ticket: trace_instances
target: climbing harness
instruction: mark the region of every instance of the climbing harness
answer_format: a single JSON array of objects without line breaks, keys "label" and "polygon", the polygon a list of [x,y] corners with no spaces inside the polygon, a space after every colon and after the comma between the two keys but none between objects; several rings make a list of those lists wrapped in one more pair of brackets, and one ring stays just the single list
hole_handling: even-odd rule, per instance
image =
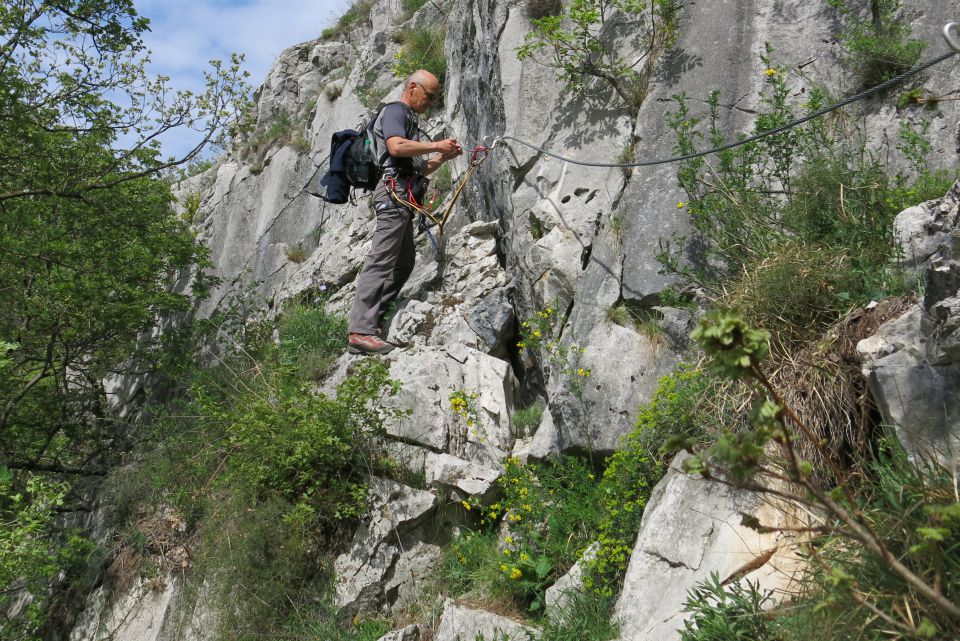
[{"label": "climbing harness", "polygon": [[498,137],[486,136],[482,139],[485,146],[493,150],[500,142],[510,140],[562,161],[582,166],[610,168],[625,168],[651,166],[685,161],[713,154],[753,142],[760,139],[780,133],[883,91],[948,59],[960,52],[960,25],[954,21],[944,26],[943,35],[952,50],[885,81],[842,100],[772,129],[765,130],[739,140],[704,150],[667,158],[628,163],[609,163],[582,161],[562,156],[547,150],[527,141],[505,134]]},{"label": "climbing harness", "polygon": [[[430,231],[430,226],[436,226],[438,230],[438,236],[442,236],[444,228],[470,176],[488,155],[489,149],[483,145],[479,145],[473,149],[468,169],[460,179],[457,186],[452,193],[452,197],[443,214],[439,215],[424,206],[416,199],[409,180],[404,198],[397,193],[395,176],[389,175],[384,178],[387,188],[392,200],[418,214],[420,218],[420,228],[426,232],[436,249],[438,243]],[[433,225],[427,225],[428,220]]]}]

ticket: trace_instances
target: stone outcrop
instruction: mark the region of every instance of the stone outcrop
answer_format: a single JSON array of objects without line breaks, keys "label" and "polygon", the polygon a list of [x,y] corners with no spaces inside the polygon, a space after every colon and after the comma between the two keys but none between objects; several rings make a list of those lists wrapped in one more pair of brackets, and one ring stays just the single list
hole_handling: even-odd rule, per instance
[{"label": "stone outcrop", "polygon": [[503,616],[490,612],[457,605],[451,600],[447,600],[444,605],[444,610],[434,637],[434,641],[474,641],[481,638],[485,640],[534,641],[539,638],[540,634],[538,629],[525,625]]},{"label": "stone outcrop", "polygon": [[424,580],[439,560],[439,547],[423,542],[427,533],[417,530],[438,507],[437,497],[430,493],[413,489],[392,481],[376,478],[371,481],[368,496],[370,505],[350,550],[337,558],[334,568],[337,576],[336,593],[336,605],[347,612],[366,614],[375,614],[398,600],[406,600],[405,590],[415,590],[417,579]]},{"label": "stone outcrop", "polygon": [[900,317],[883,324],[873,336],[860,342],[857,347],[872,394],[883,416],[884,423],[893,427],[899,440],[916,461],[955,463],[960,455],[960,310],[960,182],[944,198],[912,207],[900,213],[895,222],[895,229],[905,257],[924,290],[923,299]]},{"label": "stone outcrop", "polygon": [[616,609],[616,615],[621,624],[621,641],[671,641],[678,638],[677,629],[682,627],[682,608],[689,589],[715,572],[723,582],[745,579],[759,583],[762,590],[783,590],[789,585],[799,565],[793,541],[781,534],[762,534],[741,525],[741,514],[753,515],[764,525],[771,527],[797,525],[787,514],[760,497],[734,489],[720,483],[686,475],[680,470],[684,454],[680,454],[673,462],[667,474],[657,486],[647,504]]}]

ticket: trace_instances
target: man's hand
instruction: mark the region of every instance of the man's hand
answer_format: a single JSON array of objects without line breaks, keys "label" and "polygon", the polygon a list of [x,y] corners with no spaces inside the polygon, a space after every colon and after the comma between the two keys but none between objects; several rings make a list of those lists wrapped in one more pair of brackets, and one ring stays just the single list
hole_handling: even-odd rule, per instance
[{"label": "man's hand", "polygon": [[435,151],[439,152],[442,160],[446,161],[462,154],[462,147],[455,138],[451,138],[435,142]]}]

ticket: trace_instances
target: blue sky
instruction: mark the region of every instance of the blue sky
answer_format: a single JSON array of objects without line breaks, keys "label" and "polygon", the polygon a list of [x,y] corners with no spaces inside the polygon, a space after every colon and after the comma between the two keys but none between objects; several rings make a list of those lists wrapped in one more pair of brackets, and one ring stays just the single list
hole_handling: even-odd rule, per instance
[{"label": "blue sky", "polygon": [[[273,62],[282,51],[289,46],[319,37],[323,28],[333,23],[352,3],[347,0],[134,0],[138,12],[151,20],[151,31],[144,36],[145,43],[152,52],[151,72],[171,77],[172,86],[179,89],[201,90],[203,81],[203,71],[209,68],[208,61],[213,58],[228,60],[231,52],[244,53],[246,57],[245,67],[251,74],[249,81],[254,88],[261,83]],[[164,154],[182,153],[192,147],[190,132],[182,132],[164,141]]]}]

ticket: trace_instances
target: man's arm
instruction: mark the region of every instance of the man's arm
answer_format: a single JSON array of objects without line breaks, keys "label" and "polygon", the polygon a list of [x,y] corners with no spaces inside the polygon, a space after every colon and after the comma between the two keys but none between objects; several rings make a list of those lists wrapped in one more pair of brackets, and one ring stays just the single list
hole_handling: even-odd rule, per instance
[{"label": "man's arm", "polygon": [[391,157],[410,158],[431,153],[439,153],[446,160],[459,155],[463,150],[455,138],[451,138],[434,142],[422,142],[410,140],[399,136],[392,136],[386,142],[387,150]]}]

